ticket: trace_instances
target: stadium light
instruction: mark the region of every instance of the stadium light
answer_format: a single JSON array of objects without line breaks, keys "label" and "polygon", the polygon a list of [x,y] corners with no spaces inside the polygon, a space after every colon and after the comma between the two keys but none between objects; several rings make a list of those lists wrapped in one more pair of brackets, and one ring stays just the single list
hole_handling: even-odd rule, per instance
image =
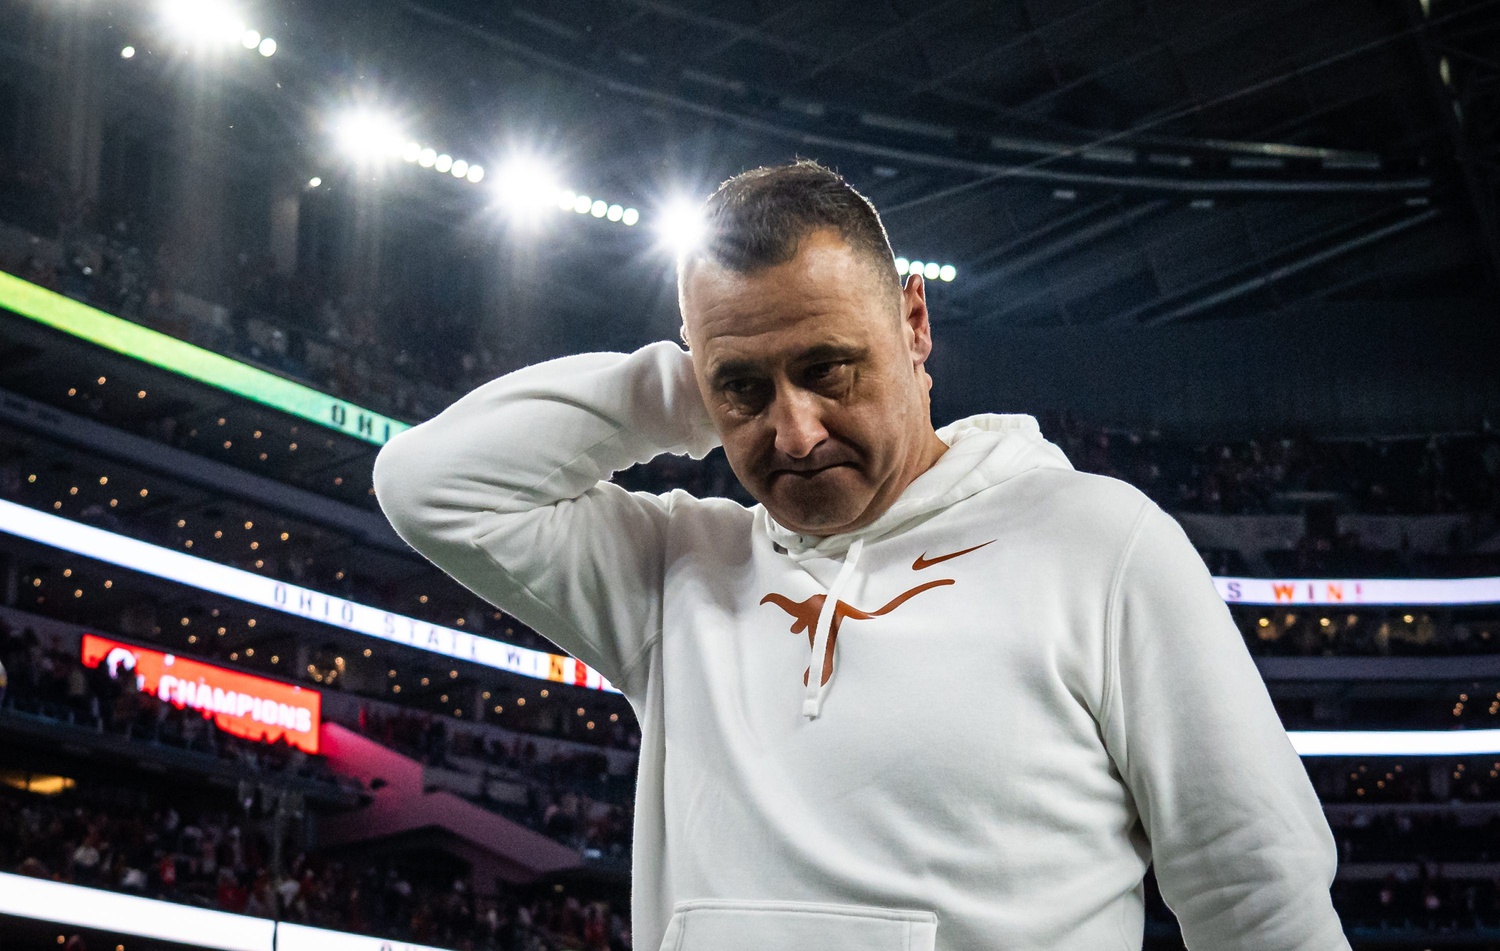
[{"label": "stadium light", "polygon": [[408,137],[403,134],[393,118],[370,109],[360,108],[345,114],[335,123],[334,132],[340,151],[357,161],[375,161],[401,156],[408,150]]},{"label": "stadium light", "polygon": [[195,44],[204,45],[212,43],[227,45],[232,42],[239,42],[247,30],[241,18],[229,5],[219,0],[165,0],[161,6],[161,14],[168,28],[179,37]]},{"label": "stadium light", "polygon": [[405,162],[476,184],[485,178],[485,169],[480,165],[462,158],[457,158],[414,140],[398,140],[390,142],[390,154],[398,156]]},{"label": "stadium light", "polygon": [[957,267],[951,264],[941,264],[919,260],[911,260],[897,256],[894,263],[899,274],[903,276],[910,274],[920,274],[928,281],[937,280],[950,283],[957,278]]},{"label": "stadium light", "polygon": [[262,39],[257,48],[262,56],[268,58],[274,55],[278,48],[277,40],[267,37]]},{"label": "stadium light", "polygon": [[657,231],[662,242],[676,254],[686,254],[700,246],[706,237],[706,227],[699,204],[685,199],[675,199],[664,208],[658,220]]},{"label": "stadium light", "polygon": [[518,156],[510,159],[500,167],[493,179],[493,192],[499,204],[514,216],[532,221],[536,220],[542,210],[559,202],[562,191],[552,170],[540,159],[528,156]]},{"label": "stadium light", "polygon": [[136,54],[136,49],[132,46],[125,46],[120,53],[122,59],[132,59]]}]

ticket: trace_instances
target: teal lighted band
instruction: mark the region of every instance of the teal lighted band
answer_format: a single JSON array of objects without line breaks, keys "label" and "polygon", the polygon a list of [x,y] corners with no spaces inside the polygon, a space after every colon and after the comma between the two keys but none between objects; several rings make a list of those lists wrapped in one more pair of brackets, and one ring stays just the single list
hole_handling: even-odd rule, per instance
[{"label": "teal lighted band", "polygon": [[44,325],[89,342],[376,445],[382,445],[409,425],[269,372],[99,310],[0,271],[0,306]]}]

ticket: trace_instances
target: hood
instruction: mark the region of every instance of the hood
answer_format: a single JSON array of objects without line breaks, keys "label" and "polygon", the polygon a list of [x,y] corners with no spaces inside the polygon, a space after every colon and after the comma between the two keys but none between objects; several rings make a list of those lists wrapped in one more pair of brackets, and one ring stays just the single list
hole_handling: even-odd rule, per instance
[{"label": "hood", "polygon": [[758,508],[763,530],[796,561],[819,557],[835,557],[849,550],[856,541],[870,541],[895,532],[910,522],[951,505],[1022,472],[1040,468],[1073,468],[1061,449],[1044,438],[1034,417],[1022,414],[981,414],[959,420],[937,430],[938,437],[950,447],[931,468],[912,482],[885,513],[865,527],[849,533],[827,536],[812,536],[791,531],[778,524],[763,507]]},{"label": "hood", "polygon": [[897,532],[911,522],[952,505],[1020,473],[1040,468],[1072,469],[1062,450],[1042,437],[1035,418],[1021,414],[983,414],[962,419],[936,431],[949,448],[930,469],[912,482],[884,514],[867,526],[849,533],[820,537],[793,532],[775,522],[762,505],[757,511],[763,530],[799,564],[810,559],[843,557],[843,563],[823,601],[811,637],[809,664],[801,714],[809,719],[818,718],[832,679],[824,684],[821,679],[830,634],[838,612],[839,598],[854,573],[866,542]]}]

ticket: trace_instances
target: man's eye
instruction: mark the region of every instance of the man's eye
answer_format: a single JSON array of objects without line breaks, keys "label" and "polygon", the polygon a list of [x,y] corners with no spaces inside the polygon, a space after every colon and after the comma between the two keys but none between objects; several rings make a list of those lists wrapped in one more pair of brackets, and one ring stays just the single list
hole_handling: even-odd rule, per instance
[{"label": "man's eye", "polygon": [[808,370],[809,378],[816,381],[825,381],[833,377],[847,365],[841,361],[836,361],[812,365]]},{"label": "man's eye", "polygon": [[744,396],[750,394],[755,389],[755,382],[748,380],[730,380],[723,384],[723,388],[727,393],[737,396]]}]

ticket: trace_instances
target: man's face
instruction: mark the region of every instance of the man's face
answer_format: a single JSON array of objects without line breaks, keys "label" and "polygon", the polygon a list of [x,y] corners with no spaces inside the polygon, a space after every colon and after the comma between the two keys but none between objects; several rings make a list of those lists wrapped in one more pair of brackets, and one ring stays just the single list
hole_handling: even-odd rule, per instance
[{"label": "man's face", "polygon": [[824,230],[804,237],[793,260],[744,275],[705,261],[696,262],[681,284],[681,306],[698,385],[734,472],[749,491],[785,528],[817,536],[839,534],[870,524],[891,505],[909,482],[931,465],[944,448],[931,428],[928,397],[931,381],[923,367],[931,347],[923,284],[915,275],[898,291],[868,257],[848,247],[836,231]]}]

